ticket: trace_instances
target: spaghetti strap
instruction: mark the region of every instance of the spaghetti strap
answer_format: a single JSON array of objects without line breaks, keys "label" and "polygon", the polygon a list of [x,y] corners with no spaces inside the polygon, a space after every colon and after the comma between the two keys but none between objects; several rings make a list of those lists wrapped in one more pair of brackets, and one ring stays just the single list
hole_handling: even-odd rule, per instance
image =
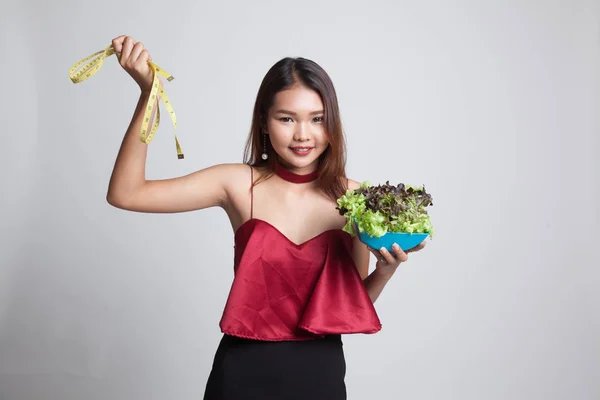
[{"label": "spaghetti strap", "polygon": [[251,202],[250,219],[254,218],[253,217],[253,188],[254,184],[253,173],[253,168],[254,167],[250,166],[251,172],[251,187],[250,185]]}]

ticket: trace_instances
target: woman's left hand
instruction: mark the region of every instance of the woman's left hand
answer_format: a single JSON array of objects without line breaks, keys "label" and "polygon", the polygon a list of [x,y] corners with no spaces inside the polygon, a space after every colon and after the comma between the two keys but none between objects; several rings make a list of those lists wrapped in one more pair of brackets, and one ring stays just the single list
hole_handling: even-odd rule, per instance
[{"label": "woman's left hand", "polygon": [[369,249],[376,257],[378,261],[374,267],[382,273],[392,275],[400,264],[408,260],[408,253],[417,252],[424,248],[426,244],[424,240],[418,245],[404,252],[396,243],[393,247],[393,252],[389,252],[385,247],[378,250],[369,247]]}]

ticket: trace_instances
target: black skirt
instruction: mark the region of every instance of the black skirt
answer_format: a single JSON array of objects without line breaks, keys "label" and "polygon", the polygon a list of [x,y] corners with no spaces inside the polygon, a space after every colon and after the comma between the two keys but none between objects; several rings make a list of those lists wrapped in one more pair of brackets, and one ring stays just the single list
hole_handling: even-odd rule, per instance
[{"label": "black skirt", "polygon": [[284,400],[346,400],[345,376],[346,366],[341,335],[332,335],[325,338],[303,341],[294,341],[272,342],[245,339],[224,335],[218,347],[206,386],[204,400],[267,400],[271,399]]}]

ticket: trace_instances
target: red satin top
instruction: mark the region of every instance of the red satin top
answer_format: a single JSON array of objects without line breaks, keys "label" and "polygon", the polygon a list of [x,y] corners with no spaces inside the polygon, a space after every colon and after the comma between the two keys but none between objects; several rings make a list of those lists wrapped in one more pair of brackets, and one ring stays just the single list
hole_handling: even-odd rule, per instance
[{"label": "red satin top", "polygon": [[292,242],[274,226],[263,220],[254,218],[251,210],[251,218],[240,226],[235,233],[234,279],[219,326],[224,334],[245,338],[269,341],[304,340],[321,337],[328,334],[375,333],[381,329],[381,324],[352,258],[352,237],[340,229],[328,230],[300,244]]}]

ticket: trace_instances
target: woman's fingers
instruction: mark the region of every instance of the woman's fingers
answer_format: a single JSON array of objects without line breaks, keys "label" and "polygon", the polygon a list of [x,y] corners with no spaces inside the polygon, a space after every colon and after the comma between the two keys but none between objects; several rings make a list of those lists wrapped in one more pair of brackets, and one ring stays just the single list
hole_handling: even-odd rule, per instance
[{"label": "woman's fingers", "polygon": [[121,65],[124,66],[129,62],[130,55],[136,42],[132,37],[123,35],[113,39],[112,44]]},{"label": "woman's fingers", "polygon": [[383,259],[386,263],[391,264],[397,263],[397,260],[395,259],[393,254],[389,252],[386,248],[382,247],[379,251],[379,252],[383,258]]},{"label": "woman's fingers", "polygon": [[145,49],[142,42],[137,42],[133,47],[130,56],[130,62],[134,65],[139,63],[141,54],[145,51]]},{"label": "woman's fingers", "polygon": [[121,64],[124,65],[128,65],[130,62],[130,56],[134,46],[135,42],[131,37],[128,36],[124,39],[121,52]]},{"label": "woman's fingers", "polygon": [[369,249],[375,256],[379,262],[384,263],[388,263],[392,264],[397,262],[393,254],[383,247],[379,250],[369,247]]},{"label": "woman's fingers", "polygon": [[396,243],[392,248],[392,252],[388,251],[384,246],[379,250],[374,249],[369,246],[369,250],[377,257],[378,261],[387,263],[391,264],[403,262],[407,261],[408,257],[407,252],[404,252]]},{"label": "woman's fingers", "polygon": [[416,252],[424,248],[426,245],[425,240],[418,245],[406,251],[406,253]]},{"label": "woman's fingers", "polygon": [[383,262],[385,262],[385,259],[381,253],[377,250],[369,246],[367,246],[370,252],[376,257],[378,261]]},{"label": "woman's fingers", "polygon": [[151,58],[149,52],[145,49],[141,51],[139,56],[138,57],[136,64],[141,65],[146,65],[150,59]]},{"label": "woman's fingers", "polygon": [[401,262],[403,262],[407,261],[408,257],[408,255],[401,249],[399,245],[395,244],[392,247],[392,249],[394,253],[395,259]]},{"label": "woman's fingers", "polygon": [[141,89],[145,92],[149,91],[152,87],[154,76],[148,62],[151,58],[149,53],[145,48],[142,42],[138,42],[131,37],[122,35],[113,39],[112,44],[120,64],[131,77],[137,82]]},{"label": "woman's fingers", "polygon": [[116,52],[120,53],[122,49],[122,45],[126,35],[120,35],[112,40],[112,45]]}]

